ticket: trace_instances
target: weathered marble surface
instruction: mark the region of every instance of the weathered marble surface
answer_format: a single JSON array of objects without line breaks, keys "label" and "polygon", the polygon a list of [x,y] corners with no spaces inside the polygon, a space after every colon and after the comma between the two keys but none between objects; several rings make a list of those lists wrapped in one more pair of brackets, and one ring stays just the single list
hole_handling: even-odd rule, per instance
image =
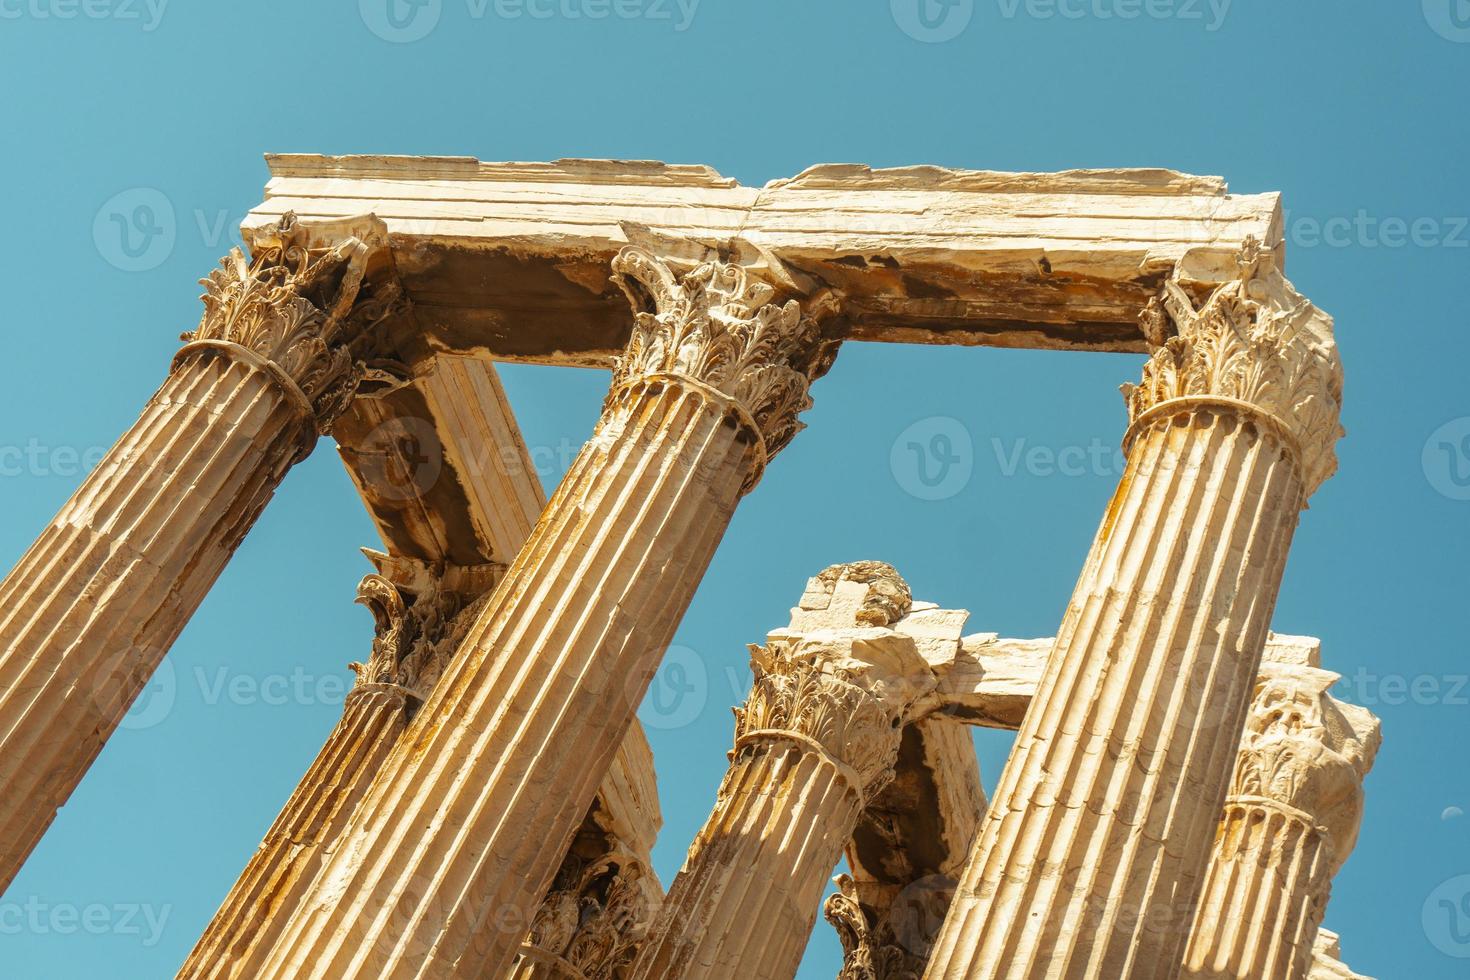
[{"label": "weathered marble surface", "polygon": [[566,160],[547,163],[490,163],[462,157],[323,156],[298,154],[268,156],[272,174],[264,200],[243,222],[246,239],[290,211],[306,222],[371,212],[384,221],[417,319],[412,331],[399,335],[400,358],[410,364],[435,351],[473,352],[505,359],[608,367],[626,342],[632,324],[607,270],[620,248],[657,239],[720,246],[724,256],[798,293],[831,287],[848,297],[844,316],[832,328],[848,339],[1101,350],[1146,350],[1137,317],[1170,274],[1213,285],[1233,277],[1233,257],[1252,235],[1270,247],[1283,241],[1278,194],[1230,195],[1223,180],[1155,169],[1012,173],[917,167],[877,170],[855,165],[823,165],[759,188],[742,186],[706,167],[640,161]]}]

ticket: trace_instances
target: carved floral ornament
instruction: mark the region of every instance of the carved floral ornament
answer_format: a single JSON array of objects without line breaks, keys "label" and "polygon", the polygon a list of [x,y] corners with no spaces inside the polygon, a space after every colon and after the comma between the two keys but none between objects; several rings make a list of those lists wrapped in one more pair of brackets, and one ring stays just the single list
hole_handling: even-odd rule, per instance
[{"label": "carved floral ornament", "polygon": [[1248,716],[1230,792],[1231,801],[1266,801],[1295,815],[1304,823],[1320,828],[1340,861],[1351,851],[1363,813],[1363,780],[1376,751],[1376,735],[1370,733],[1365,740],[1340,713],[1327,692],[1339,676],[1325,671],[1296,672],[1266,668],[1259,679]]},{"label": "carved floral ornament", "polygon": [[[819,751],[841,770],[856,792],[870,799],[892,779],[903,729],[916,705],[938,682],[911,637],[891,628],[908,614],[912,606],[911,589],[892,566],[874,560],[832,565],[810,581],[822,596],[815,607],[831,613],[830,603],[841,586],[862,586],[826,627],[806,633],[773,633],[765,646],[750,646],[753,687],[743,707],[736,708],[736,751],[753,742],[772,739],[795,740]],[[803,605],[815,599],[810,592]]]},{"label": "carved floral ornament", "polygon": [[[829,897],[823,907],[824,916],[837,932],[843,948],[844,962],[837,980],[922,980],[927,962],[928,940],[910,936],[911,943],[905,943],[897,933],[890,909],[888,914],[875,917],[862,904],[856,883],[849,875],[843,874],[834,879],[838,891]],[[909,944],[919,948],[911,951]]]},{"label": "carved floral ornament", "polygon": [[1333,337],[1331,319],[1298,293],[1277,268],[1274,253],[1250,238],[1241,253],[1239,278],[1216,289],[1199,308],[1179,280],[1171,279],[1143,315],[1143,331],[1157,347],[1143,371],[1141,384],[1122,386],[1131,421],[1129,440],[1147,423],[1170,412],[1170,403],[1186,400],[1232,405],[1250,410],[1287,438],[1302,475],[1308,497],[1336,470],[1335,442],[1344,434],[1339,420],[1343,385],[1342,368]]},{"label": "carved floral ornament", "polygon": [[558,958],[585,980],[615,980],[632,964],[648,931],[654,910],[643,880],[652,874],[640,861],[612,846],[608,854],[591,862],[570,855],[563,864],[551,890],[535,916],[526,943],[543,954]]},{"label": "carved floral ornament", "polygon": [[631,338],[615,369],[610,404],[632,385],[664,374],[699,383],[731,400],[754,435],[763,442],[764,460],[768,460],[788,444],[803,427],[797,417],[810,406],[809,384],[827,371],[836,355],[837,343],[823,340],[815,318],[805,315],[798,301],[774,302],[775,290],[740,266],[707,260],[680,274],[668,261],[642,247],[629,245],[612,260],[613,277],[633,306],[635,321]]},{"label": "carved floral ornament", "polygon": [[[187,345],[177,356],[175,366],[202,350],[222,350],[270,373],[324,433],[352,401],[384,319],[402,310],[404,299],[401,288],[391,276],[369,281],[369,265],[387,248],[386,228],[375,218],[348,219],[334,245],[314,246],[293,214],[287,214],[279,224],[256,237],[250,260],[235,247],[202,282],[204,313],[198,328],[181,336]],[[325,226],[314,230],[319,238],[331,237],[334,229]]]},{"label": "carved floral ornament", "polygon": [[870,669],[838,654],[833,657],[832,640],[826,637],[793,640],[773,639],[765,646],[750,647],[755,682],[744,706],[736,709],[736,751],[755,740],[791,738],[818,749],[842,771],[855,790],[867,799],[877,794],[892,778],[908,710],[934,685],[933,675],[925,670],[910,638],[887,630],[870,629],[874,636],[862,642],[893,645],[900,654],[911,653],[916,664],[905,674],[892,673],[881,667]]},{"label": "carved floral ornament", "polygon": [[357,602],[367,607],[374,617],[376,633],[369,662],[349,664],[358,678],[358,686],[385,685],[401,688],[413,698],[414,707],[423,703],[459,648],[491,593],[467,593],[432,585],[411,592],[381,573],[365,577],[359,586]]}]

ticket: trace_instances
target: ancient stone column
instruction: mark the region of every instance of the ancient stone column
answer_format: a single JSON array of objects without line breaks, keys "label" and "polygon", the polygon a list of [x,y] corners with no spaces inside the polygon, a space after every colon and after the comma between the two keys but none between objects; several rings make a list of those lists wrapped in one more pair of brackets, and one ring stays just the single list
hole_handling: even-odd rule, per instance
[{"label": "ancient stone column", "polygon": [[636,325],[598,426],[421,713],[378,777],[298,916],[274,945],[249,958],[247,974],[254,977],[496,977],[508,970],[606,771],[741,496],[755,485],[766,462],[795,436],[811,380],[829,364],[832,350],[794,300],[777,304],[773,289],[735,266],[705,261],[684,272],[644,249],[629,247],[615,259],[614,272],[635,307]]},{"label": "ancient stone column", "polygon": [[413,715],[422,704],[478,613],[476,599],[484,595],[505,569],[495,566],[436,568],[370,551],[379,572],[362,580],[357,600],[372,611],[377,629],[368,664],[351,664],[359,680],[346,699],[343,717],[285,805],[178,974],[179,978],[230,978],[242,976],[237,965],[250,949],[276,936],[340,836],[342,830]]},{"label": "ancient stone column", "polygon": [[1169,980],[1177,975],[1225,798],[1294,528],[1307,499],[1334,470],[1342,376],[1328,318],[1298,294],[1253,241],[1245,249],[1240,277],[1198,302],[1184,279],[1172,279],[1144,325],[1159,348],[1144,369],[1143,384],[1124,389],[1131,416],[1125,473],[1103,520],[933,956],[927,978]]},{"label": "ancient stone column", "polygon": [[828,569],[813,583],[788,629],[772,632],[765,647],[751,648],[755,683],[743,709],[737,709],[736,744],[712,814],[697,837],[633,972],[633,980],[788,980],[794,976],[816,920],[825,886],[868,801],[893,778],[906,714],[936,683],[912,637],[893,628],[911,608],[908,587],[890,566],[865,562]]},{"label": "ancient stone column", "polygon": [[305,457],[353,396],[361,374],[360,358],[370,351],[399,295],[388,268],[385,232],[374,218],[319,228],[316,248],[289,216],[273,231],[259,236],[250,261],[235,249],[206,280],[204,317],[175,360],[172,372],[134,425],[109,452],[0,586],[0,891],[7,885],[82,777],[294,463]]},{"label": "ancient stone column", "polygon": [[953,901],[954,881],[927,885],[928,891],[920,897],[930,909],[907,904],[891,904],[874,907],[865,902],[858,885],[850,875],[840,874],[833,880],[839,890],[823,904],[823,915],[837,932],[843,948],[843,963],[836,980],[915,980],[922,976],[927,963],[925,938],[918,927],[936,911],[942,919]]},{"label": "ancient stone column", "polygon": [[537,912],[507,980],[624,980],[663,897],[650,867],[623,842],[603,828],[594,807],[582,824],[547,896]]},{"label": "ancient stone column", "polygon": [[869,802],[844,852],[849,873],[837,876],[838,891],[823,904],[824,916],[839,934],[845,957],[837,980],[915,980],[922,975],[934,942],[943,923],[986,804],[975,747],[968,726],[941,713],[904,726],[894,779]]},{"label": "ancient stone column", "polygon": [[1314,949],[1334,878],[1355,844],[1363,812],[1363,780],[1380,744],[1380,725],[1366,709],[1337,702],[1326,693],[1339,677],[1310,663],[1268,663],[1262,667],[1230,789],[1185,958],[1184,976],[1197,980],[1306,980],[1314,961]]}]

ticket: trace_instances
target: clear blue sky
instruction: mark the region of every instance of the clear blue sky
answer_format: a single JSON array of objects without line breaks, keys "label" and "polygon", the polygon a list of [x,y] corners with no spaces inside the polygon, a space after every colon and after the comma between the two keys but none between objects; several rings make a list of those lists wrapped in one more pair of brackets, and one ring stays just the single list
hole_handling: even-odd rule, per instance
[{"label": "clear blue sky", "polygon": [[[436,1],[438,24],[417,41],[426,19],[395,28],[378,1],[207,3],[200,0],[0,0],[0,209],[0,318],[10,375],[0,390],[0,565],[8,569],[78,483],[80,461],[114,441],[163,377],[179,333],[198,321],[198,287],[266,180],[262,152],[465,154],[493,161],[615,156],[705,164],[752,184],[832,161],[1046,171],[1078,167],[1159,166],[1227,177],[1236,192],[1283,191],[1293,226],[1288,271],[1301,290],[1335,315],[1348,378],[1342,467],[1302,519],[1274,626],[1323,638],[1328,665],[1353,680],[1344,692],[1382,715],[1387,742],[1372,777],[1362,843],[1338,882],[1328,916],[1356,969],[1380,977],[1452,978],[1470,970],[1470,839],[1469,794],[1470,658],[1465,637],[1470,467],[1467,319],[1470,6],[1465,0],[1215,0],[975,0],[919,18],[910,0],[645,0]],[[1117,384],[1138,378],[1136,356],[852,345],[817,391],[809,427],[743,506],[677,638],[708,680],[686,726],[652,729],[667,821],[656,860],[667,884],[712,802],[746,675],[744,645],[783,623],[807,576],[835,561],[874,557],[897,564],[921,598],[972,610],[972,631],[1052,635],[1116,476],[1110,463],[1068,474],[1008,465],[1015,449],[1115,446],[1125,425]],[[0,975],[8,979],[171,976],[337,717],[347,662],[367,652],[371,617],[351,602],[375,536],[330,444],[294,473],[169,658],[174,687],[164,712],[139,711],[113,740],[0,905]],[[590,430],[608,379],[602,372],[511,367],[503,375],[529,442],[551,461],[548,484]],[[943,501],[912,496],[889,463],[899,433],[941,416],[971,437],[971,477]],[[130,257],[107,219],[123,204],[153,204],[157,246]],[[834,977],[838,943],[820,921],[802,980]],[[981,742],[987,787],[1001,771],[1007,738]]]}]

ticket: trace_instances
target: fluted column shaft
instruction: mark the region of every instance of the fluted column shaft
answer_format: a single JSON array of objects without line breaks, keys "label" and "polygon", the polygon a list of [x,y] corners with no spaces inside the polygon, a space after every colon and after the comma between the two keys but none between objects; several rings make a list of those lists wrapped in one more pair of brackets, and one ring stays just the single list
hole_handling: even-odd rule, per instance
[{"label": "fluted column shaft", "polygon": [[378,552],[368,553],[380,570],[360,583],[357,601],[373,611],[377,631],[368,663],[352,663],[359,680],[345,702],[343,717],[281,811],[181,969],[179,980],[231,978],[242,976],[240,964],[256,946],[271,943],[294,914],[372,782],[446,662],[458,646],[476,609],[465,604],[493,582],[498,565],[428,568],[417,563]]},{"label": "fluted column shaft", "polygon": [[573,836],[606,773],[743,492],[756,480],[761,464],[793,435],[818,358],[815,329],[792,302],[775,307],[770,287],[750,282],[740,268],[707,263],[683,276],[643,249],[627,249],[613,265],[637,312],[637,327],[599,425],[465,639],[465,643],[354,816],[334,856],[279,941],[245,961],[251,977],[499,977],[509,969]]},{"label": "fluted column shaft", "polygon": [[275,944],[250,951],[241,970],[251,977],[499,977],[509,970],[573,837],[618,751],[655,670],[743,493],[757,482],[761,468],[798,430],[809,383],[829,362],[817,330],[795,301],[773,304],[774,290],[735,266],[704,262],[685,274],[646,250],[629,247],[614,260],[615,278],[634,305],[635,328],[599,423],[522,549],[465,634],[463,644],[342,834],[342,841]]},{"label": "fluted column shaft", "polygon": [[1312,961],[1314,940],[1324,913],[1333,871],[1332,858],[1324,833],[1306,813],[1269,799],[1232,797],[1226,806],[1185,961],[1185,976],[1199,980],[1305,980]]},{"label": "fluted column shaft", "polygon": [[1327,322],[1261,256],[1251,253],[1241,281],[1221,288],[1198,313],[1182,288],[1171,283],[1168,306],[1179,332],[1150,362],[1143,387],[1128,392],[1134,415],[1126,470],[1102,523],[931,961],[926,977],[1099,980],[1177,977],[1216,826],[1222,810],[1297,516],[1310,491],[1328,475],[1340,385]]},{"label": "fluted column shaft", "polygon": [[755,446],[719,400],[698,387],[667,379],[631,392],[577,459],[540,522],[420,716],[433,722],[412,729],[349,828],[341,850],[319,881],[316,904],[290,925],[276,948],[248,963],[252,977],[480,977],[508,969],[542,897],[621,742],[646,687],[715,549],[753,466]]},{"label": "fluted column shaft", "polygon": [[909,709],[936,685],[931,671],[900,622],[912,606],[910,590],[892,567],[875,561],[831,567],[811,580],[789,628],[772,632],[766,647],[751,648],[755,683],[743,708],[737,710],[735,748],[713,812],[696,839],[631,974],[630,980],[789,980],[794,976],[814,927],[826,883],[855,830],[868,800],[892,780]]},{"label": "fluted column shaft", "polygon": [[[1228,735],[1242,726],[1296,512],[1300,483],[1277,445],[1252,422],[1203,410],[1163,419],[1134,444],[1119,492],[1057,638],[1057,643],[984,824],[976,860],[968,869],[931,963],[930,977],[1080,978],[1171,977],[1177,970],[1177,949],[1191,918],[1188,912],[1230,778],[1236,740]],[[974,949],[959,948],[960,923],[973,930]]]},{"label": "fluted column shaft", "polygon": [[343,716],[269,830],[180,971],[179,978],[226,978],[242,976],[236,965],[243,952],[252,945],[269,942],[285,923],[276,913],[289,905],[288,896],[314,875],[351,814],[407,725],[408,692],[396,685],[361,685],[348,694]]},{"label": "fluted column shaft", "polygon": [[1311,968],[1318,931],[1330,896],[1332,879],[1356,842],[1364,806],[1363,779],[1373,762],[1381,739],[1379,722],[1366,709],[1338,702],[1326,692],[1339,677],[1312,664],[1267,663],[1258,683],[1234,775],[1184,959],[1184,975],[1191,980],[1305,980]]},{"label": "fluted column shaft", "polygon": [[736,977],[752,980],[790,980],[795,975],[819,913],[824,889],[862,812],[865,798],[852,770],[806,741],[773,735],[754,738],[739,747],[719,793],[719,802],[692,848],[686,864],[671,887],[658,927],[634,969],[633,980],[718,980]]},{"label": "fluted column shaft", "polygon": [[254,364],[218,349],[201,351],[180,365],[0,587],[0,793],[0,891],[12,879],[209,590],[303,448],[303,439],[315,426],[272,377]]},{"label": "fluted column shaft", "polygon": [[290,215],[274,228],[261,231],[251,261],[235,249],[205,281],[205,314],[160,391],[0,586],[0,891],[9,883],[203,599],[285,475],[352,399],[360,375],[354,353],[393,309],[400,293],[389,275],[373,285],[365,281],[372,263],[383,270],[382,227],[373,219],[357,219],[324,230],[332,246],[310,244]]}]

